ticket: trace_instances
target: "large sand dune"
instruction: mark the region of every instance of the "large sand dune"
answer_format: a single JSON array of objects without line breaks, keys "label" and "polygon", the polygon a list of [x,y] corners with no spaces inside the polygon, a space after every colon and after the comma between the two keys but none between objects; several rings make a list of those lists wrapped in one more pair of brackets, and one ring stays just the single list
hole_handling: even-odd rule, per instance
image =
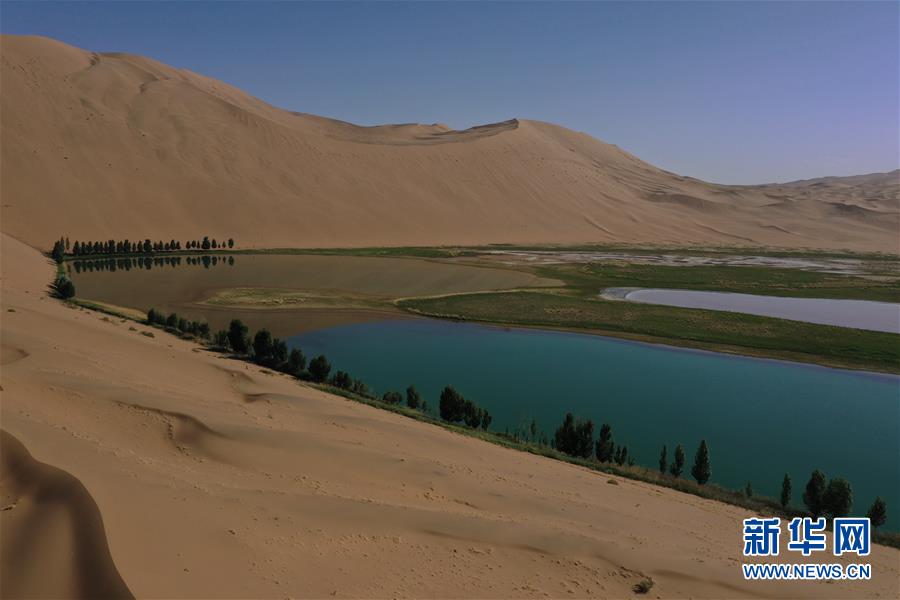
[{"label": "large sand dune", "polygon": [[0,477],[0,597],[90,597],[131,594],[150,598],[303,597],[627,597],[635,583],[648,576],[655,580],[652,597],[898,597],[898,551],[878,546],[870,557],[875,576],[867,583],[747,583],[741,578],[741,520],[749,513],[731,506],[503,448],[314,390],[246,363],[229,360],[157,331],[154,339],[140,334],[144,327],[68,307],[44,294],[54,268],[39,253],[6,235],[2,235],[2,473]]},{"label": "large sand dune", "polygon": [[3,231],[30,244],[45,247],[62,234],[73,238],[193,238],[206,233],[220,237],[234,236],[242,246],[334,246],[605,242],[716,245],[756,245],[897,252],[900,200],[898,173],[751,187],[716,185],[662,171],[611,145],[582,134],[542,122],[515,120],[455,132],[439,124],[366,127],[278,109],[223,83],[143,57],[114,53],[96,54],[41,37],[2,36],[2,86],[0,86]]}]

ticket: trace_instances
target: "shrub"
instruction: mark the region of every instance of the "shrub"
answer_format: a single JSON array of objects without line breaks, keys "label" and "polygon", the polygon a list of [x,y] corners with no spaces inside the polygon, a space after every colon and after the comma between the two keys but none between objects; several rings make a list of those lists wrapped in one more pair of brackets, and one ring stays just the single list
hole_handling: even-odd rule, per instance
[{"label": "shrub", "polygon": [[230,343],[228,332],[224,330],[220,330],[214,335],[213,340],[213,344],[218,347],[224,350],[228,350],[231,348]]},{"label": "shrub", "polygon": [[73,282],[66,275],[59,275],[55,280],[51,286],[51,289],[54,296],[61,299],[68,299],[75,296],[75,287]]},{"label": "shrub", "polygon": [[650,578],[645,578],[633,586],[633,591],[638,594],[646,594],[651,590],[654,585],[654,581]]},{"label": "shrub", "polygon": [[668,464],[667,459],[667,448],[664,444],[661,449],[659,460],[659,472],[664,475],[666,473]]},{"label": "shrub", "polygon": [[173,313],[169,314],[165,321],[165,326],[172,328],[176,328],[178,324],[178,320],[179,318],[177,314],[173,312]]}]

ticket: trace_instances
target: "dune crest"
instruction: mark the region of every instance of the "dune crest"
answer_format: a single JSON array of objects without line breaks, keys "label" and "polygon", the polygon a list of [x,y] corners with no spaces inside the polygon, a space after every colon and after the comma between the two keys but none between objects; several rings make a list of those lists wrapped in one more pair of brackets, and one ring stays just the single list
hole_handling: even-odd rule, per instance
[{"label": "dune crest", "polygon": [[437,123],[365,126],[276,108],[230,85],[144,57],[118,53],[92,53],[46,38],[5,35],[0,40],[3,85],[0,89],[3,231],[41,248],[61,234],[76,239],[195,237],[199,223],[214,236],[235,237],[242,246],[377,246],[511,243],[643,243],[677,245],[738,245],[840,249],[897,253],[896,232],[900,224],[900,172],[762,186],[727,186],[708,183],[660,170],[608,143],[547,123],[517,119],[455,131]]}]

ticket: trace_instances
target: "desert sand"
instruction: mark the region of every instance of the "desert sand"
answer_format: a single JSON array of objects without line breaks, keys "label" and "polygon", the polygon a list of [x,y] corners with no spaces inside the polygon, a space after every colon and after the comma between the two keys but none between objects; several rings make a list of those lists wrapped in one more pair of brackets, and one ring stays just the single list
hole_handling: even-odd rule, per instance
[{"label": "desert sand", "polygon": [[315,390],[249,364],[227,359],[157,331],[149,338],[144,326],[67,306],[45,295],[54,267],[39,252],[4,234],[2,238],[2,309],[2,463],[0,529],[0,597],[99,597],[132,594],[138,597],[625,597],[641,578],[654,578],[653,597],[897,597],[900,551],[878,546],[870,557],[876,577],[869,583],[747,583],[741,578],[741,520],[749,514],[739,508],[503,448]]},{"label": "desert sand", "polygon": [[407,124],[367,127],[276,108],[222,82],[135,55],[89,52],[44,37],[2,36],[0,151],[6,177],[2,177],[3,231],[34,246],[46,247],[63,234],[75,239],[184,239],[201,233],[221,238],[234,236],[241,247],[300,247],[432,245],[507,243],[628,243],[840,249],[897,253],[900,222],[900,172],[762,186],[717,185],[663,171],[610,144],[552,124],[516,119],[455,132],[442,125]]}]

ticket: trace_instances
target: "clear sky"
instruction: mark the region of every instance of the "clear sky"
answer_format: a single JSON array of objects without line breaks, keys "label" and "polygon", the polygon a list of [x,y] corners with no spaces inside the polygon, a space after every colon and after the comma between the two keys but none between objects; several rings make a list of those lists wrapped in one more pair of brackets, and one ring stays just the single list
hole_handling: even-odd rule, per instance
[{"label": "clear sky", "polygon": [[754,183],[893,170],[900,166],[900,2],[714,2],[444,3],[148,2],[91,3],[17,2],[0,2],[0,30],[5,33],[46,35],[86,49],[137,53],[225,81],[278,106],[365,124],[393,122],[441,122],[457,128],[518,117],[559,123],[615,144],[662,168],[712,181]]}]

